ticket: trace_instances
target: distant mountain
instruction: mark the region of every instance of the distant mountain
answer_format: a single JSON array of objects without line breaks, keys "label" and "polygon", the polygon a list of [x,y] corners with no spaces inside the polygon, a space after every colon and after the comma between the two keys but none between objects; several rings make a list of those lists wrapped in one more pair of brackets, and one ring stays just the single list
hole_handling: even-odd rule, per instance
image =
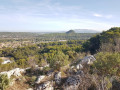
[{"label": "distant mountain", "polygon": [[100,33],[100,31],[89,29],[75,29],[73,30],[77,33]]},{"label": "distant mountain", "polygon": [[65,33],[67,34],[72,34],[76,32],[74,30],[70,30]]}]

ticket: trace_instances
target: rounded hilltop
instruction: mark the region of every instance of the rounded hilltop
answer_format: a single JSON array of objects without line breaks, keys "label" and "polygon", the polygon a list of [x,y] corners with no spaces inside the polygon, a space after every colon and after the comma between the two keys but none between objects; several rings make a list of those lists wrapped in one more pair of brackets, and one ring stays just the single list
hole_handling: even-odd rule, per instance
[{"label": "rounded hilltop", "polygon": [[74,30],[70,30],[65,33],[67,34],[72,34],[76,32]]}]

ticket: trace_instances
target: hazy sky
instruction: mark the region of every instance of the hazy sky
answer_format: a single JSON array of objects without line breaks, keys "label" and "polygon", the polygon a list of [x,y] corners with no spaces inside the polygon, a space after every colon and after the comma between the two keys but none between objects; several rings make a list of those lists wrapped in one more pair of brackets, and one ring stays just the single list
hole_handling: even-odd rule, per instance
[{"label": "hazy sky", "polygon": [[72,29],[86,29],[105,30],[115,26],[119,27],[120,19],[120,0],[0,0],[0,31],[31,31],[35,32],[36,31],[40,32],[51,31],[62,31]]}]

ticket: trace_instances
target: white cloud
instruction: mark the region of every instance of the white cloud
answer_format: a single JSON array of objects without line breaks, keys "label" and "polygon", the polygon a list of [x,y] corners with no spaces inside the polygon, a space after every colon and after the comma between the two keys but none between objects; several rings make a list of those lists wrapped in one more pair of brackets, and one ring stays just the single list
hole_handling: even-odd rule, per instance
[{"label": "white cloud", "polygon": [[107,15],[95,13],[94,12],[93,16],[98,17],[109,19],[110,19],[114,16],[112,15]]},{"label": "white cloud", "polygon": [[100,14],[94,13],[93,16],[98,17],[104,17]]}]

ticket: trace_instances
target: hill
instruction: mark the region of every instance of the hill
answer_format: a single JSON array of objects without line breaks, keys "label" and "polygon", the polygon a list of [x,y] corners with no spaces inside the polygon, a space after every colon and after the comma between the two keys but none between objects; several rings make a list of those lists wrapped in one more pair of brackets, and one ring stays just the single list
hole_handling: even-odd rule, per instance
[{"label": "hill", "polygon": [[74,34],[76,32],[74,30],[70,30],[65,33],[67,34]]}]

